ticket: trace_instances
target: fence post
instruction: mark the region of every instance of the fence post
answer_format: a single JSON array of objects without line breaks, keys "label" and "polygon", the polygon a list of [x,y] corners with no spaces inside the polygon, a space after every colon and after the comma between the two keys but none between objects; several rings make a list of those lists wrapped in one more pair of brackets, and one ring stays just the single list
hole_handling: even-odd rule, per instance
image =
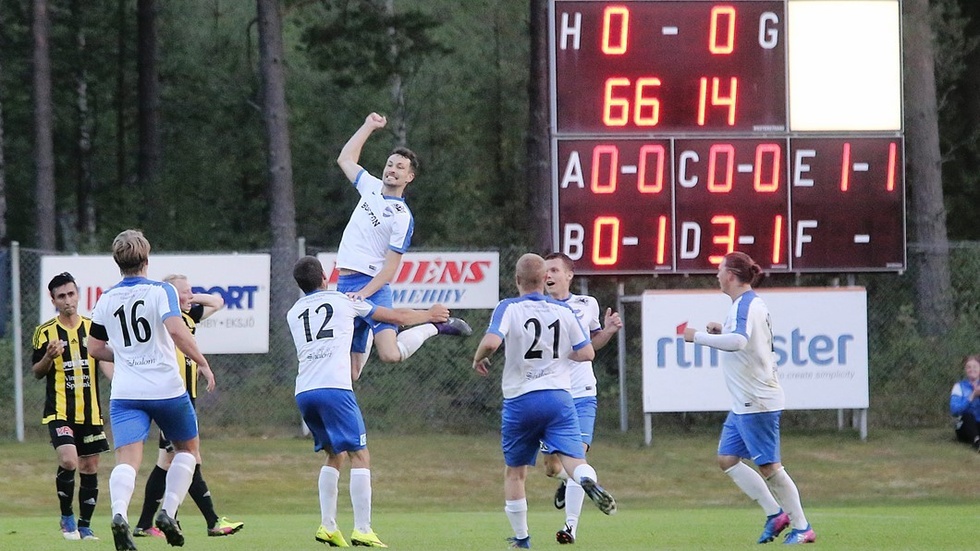
[{"label": "fence post", "polygon": [[11,288],[13,328],[12,326],[13,369],[13,375],[15,398],[15,416],[16,434],[18,442],[24,442],[25,438],[24,419],[23,373],[22,369],[23,361],[21,305],[20,266],[19,242],[11,241]]}]

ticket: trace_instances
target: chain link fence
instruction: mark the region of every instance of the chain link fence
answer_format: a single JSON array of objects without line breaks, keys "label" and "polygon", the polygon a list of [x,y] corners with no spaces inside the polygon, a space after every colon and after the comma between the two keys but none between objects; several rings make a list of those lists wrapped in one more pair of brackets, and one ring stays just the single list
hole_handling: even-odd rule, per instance
[{"label": "chain link fence", "polygon": [[[763,285],[771,287],[862,285],[868,292],[869,369],[871,400],[868,423],[873,427],[939,426],[948,422],[947,404],[950,387],[962,374],[961,357],[980,351],[977,335],[980,317],[980,243],[955,243],[949,251],[957,319],[952,331],[940,338],[923,335],[918,329],[913,273],[814,275],[775,274]],[[369,430],[378,432],[423,433],[427,432],[482,433],[498,430],[500,405],[499,372],[502,355],[495,357],[496,372],[488,378],[477,377],[470,368],[472,355],[489,322],[490,310],[454,311],[472,325],[475,334],[466,338],[436,336],[404,363],[384,364],[372,356],[355,388]],[[203,437],[300,435],[302,425],[292,396],[296,362],[292,343],[271,339],[268,354],[208,355],[219,385],[215,393],[202,392],[197,401]],[[14,346],[22,347],[24,362],[18,368],[23,376],[25,436],[28,440],[48,439],[40,421],[44,397],[44,382],[35,380],[30,372],[31,336],[38,319],[38,293],[47,292],[39,280],[41,250],[20,250],[21,320],[10,319],[9,266],[0,250],[0,293],[7,292],[0,304],[6,324],[0,346],[0,440],[15,438]],[[643,425],[640,304],[627,302],[622,312],[626,334],[625,362],[626,418],[621,420],[618,345],[616,338],[596,354],[595,369],[599,384],[598,434],[613,434],[625,423],[637,431]],[[575,278],[572,292],[593,294],[602,308],[614,306],[621,287],[625,296],[641,295],[645,289],[713,288],[718,284],[713,276],[675,276]],[[721,414],[715,413],[658,414],[657,430],[683,430],[699,425],[717,425]],[[829,427],[836,425],[838,411],[787,411],[784,427]],[[500,251],[501,299],[516,294],[512,268],[523,250],[513,248]],[[12,323],[21,323],[22,342],[12,342]],[[103,401],[108,401],[108,383],[103,381]],[[910,265],[917,253],[914,246],[910,248]]]}]

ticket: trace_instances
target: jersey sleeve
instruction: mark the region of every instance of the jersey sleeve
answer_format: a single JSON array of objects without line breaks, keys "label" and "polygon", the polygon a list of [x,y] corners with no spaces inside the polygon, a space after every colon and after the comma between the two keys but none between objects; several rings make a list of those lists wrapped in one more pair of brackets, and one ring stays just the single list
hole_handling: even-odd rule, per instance
[{"label": "jersey sleeve", "polygon": [[45,354],[47,345],[49,339],[47,335],[47,332],[42,330],[41,326],[38,326],[35,330],[32,339],[32,364],[40,361]]},{"label": "jersey sleeve", "polygon": [[397,203],[389,204],[389,208],[394,210],[394,218],[392,229],[391,237],[389,241],[389,248],[394,251],[403,254],[407,251],[410,246],[412,236],[414,232],[414,218],[411,212],[404,203],[399,202]]},{"label": "jersey sleeve", "polygon": [[507,319],[506,312],[509,301],[501,301],[495,308],[492,314],[490,324],[488,328],[487,333],[493,334],[498,336],[503,340],[509,329],[509,323]]},{"label": "jersey sleeve", "polygon": [[156,312],[160,320],[165,320],[170,317],[175,316],[182,316],[179,306],[179,301],[175,287],[169,283],[163,283],[160,287],[162,291],[158,294],[158,303],[156,306]]},{"label": "jersey sleeve", "polygon": [[600,315],[600,309],[597,300],[593,297],[589,296],[587,299],[587,316],[583,316],[582,321],[586,324],[586,328],[590,333],[594,333],[602,329],[599,317]]},{"label": "jersey sleeve", "polygon": [[564,317],[568,318],[568,332],[573,351],[574,350],[578,350],[586,346],[591,342],[587,332],[582,325],[577,315],[570,308],[568,314]]},{"label": "jersey sleeve", "polygon": [[187,313],[189,317],[193,320],[195,324],[200,322],[203,316],[204,311],[205,307],[201,304],[193,304],[190,309]]},{"label": "jersey sleeve", "polygon": [[353,184],[355,188],[362,197],[374,194],[380,197],[383,186],[383,182],[362,168],[361,170],[355,178]]},{"label": "jersey sleeve", "polygon": [[968,410],[970,403],[968,396],[964,395],[963,389],[960,383],[956,383],[952,389],[950,399],[950,414],[954,416],[960,416]]},{"label": "jersey sleeve", "polygon": [[351,304],[357,316],[364,318],[368,318],[371,317],[376,309],[376,305],[370,301],[365,299],[360,299],[358,300],[351,300]]}]

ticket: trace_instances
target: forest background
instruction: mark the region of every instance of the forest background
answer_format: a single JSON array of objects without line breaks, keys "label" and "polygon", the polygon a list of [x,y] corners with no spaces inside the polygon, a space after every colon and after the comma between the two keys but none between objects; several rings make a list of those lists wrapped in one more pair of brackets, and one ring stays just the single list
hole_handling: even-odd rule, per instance
[{"label": "forest background", "polygon": [[[105,252],[114,234],[127,227],[142,227],[157,251],[269,251],[272,255],[272,316],[277,320],[296,296],[289,273],[299,235],[321,250],[335,248],[355,199],[334,161],[344,142],[372,110],[389,115],[387,132],[369,140],[361,159],[366,168],[377,172],[392,145],[406,144],[419,154],[423,166],[407,197],[418,222],[412,246],[421,249],[544,251],[551,248],[547,74],[547,0],[105,0],[0,0],[0,249],[13,241],[39,252]],[[875,365],[908,373],[927,369],[930,394],[957,376],[956,357],[976,349],[976,325],[980,319],[979,254],[956,254],[980,238],[975,212],[980,198],[980,4],[972,0],[902,0],[909,272],[858,280],[870,288],[869,302],[888,296],[869,312],[869,324],[883,320],[881,331],[872,326],[872,379],[888,375]],[[629,290],[688,284],[687,280],[635,278]],[[931,405],[927,418],[935,422],[942,410]]]}]

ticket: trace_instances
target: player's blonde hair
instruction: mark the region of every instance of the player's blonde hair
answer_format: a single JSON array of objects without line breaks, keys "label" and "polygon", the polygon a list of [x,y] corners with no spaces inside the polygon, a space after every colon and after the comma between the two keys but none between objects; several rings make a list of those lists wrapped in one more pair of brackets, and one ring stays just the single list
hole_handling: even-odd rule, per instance
[{"label": "player's blonde hair", "polygon": [[151,248],[150,244],[141,231],[134,229],[127,229],[117,235],[113,241],[112,246],[113,257],[123,276],[139,275],[146,266]]},{"label": "player's blonde hair", "polygon": [[532,253],[528,253],[521,256],[516,265],[515,274],[517,286],[523,292],[531,291],[542,286],[546,276],[546,267],[544,259],[539,255]]}]

